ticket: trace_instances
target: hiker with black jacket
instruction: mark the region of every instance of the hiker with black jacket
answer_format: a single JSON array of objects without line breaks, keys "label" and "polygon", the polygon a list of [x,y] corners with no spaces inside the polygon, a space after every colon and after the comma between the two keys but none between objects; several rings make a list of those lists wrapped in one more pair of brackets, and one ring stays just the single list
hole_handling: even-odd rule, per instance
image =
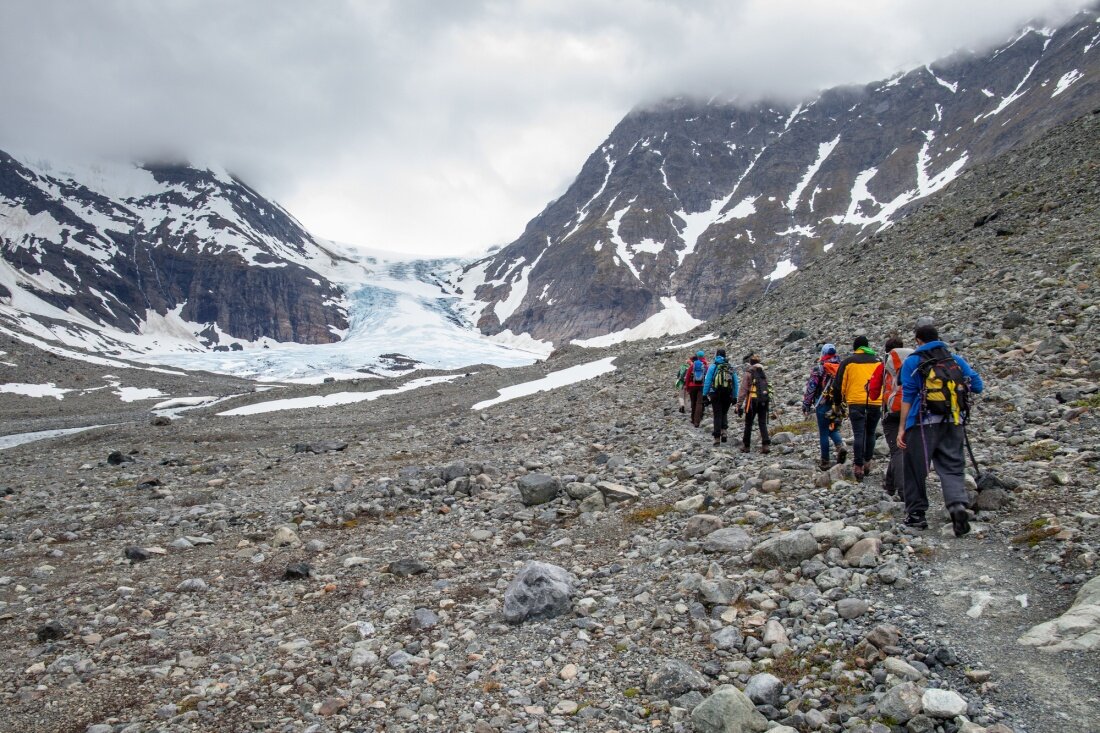
[{"label": "hiker with black jacket", "polygon": [[745,358],[746,363],[744,375],[738,395],[738,416],[744,416],[744,427],[741,453],[750,452],[752,430],[754,421],[758,424],[761,437],[761,452],[765,454],[770,452],[770,438],[767,425],[770,395],[767,379],[759,356],[753,354]]},{"label": "hiker with black jacket", "polygon": [[836,375],[836,387],[833,391],[833,413],[841,414],[846,406],[853,431],[853,469],[856,482],[861,482],[873,457],[877,427],[881,416],[880,399],[871,398],[870,383],[875,374],[882,371],[882,363],[870,346],[866,336],[861,335],[855,338],[853,345],[854,353],[841,362]]},{"label": "hiker with black jacket", "polygon": [[725,349],[717,349],[714,361],[710,366],[706,375],[703,390],[703,395],[709,398],[713,413],[713,419],[714,425],[712,433],[715,446],[727,441],[728,419],[728,413],[738,389],[738,379],[736,373],[727,362]]},{"label": "hiker with black jacket", "polygon": [[968,498],[964,480],[965,423],[968,409],[968,394],[982,393],[984,381],[962,356],[950,352],[933,325],[920,325],[914,331],[917,349],[903,362],[901,372],[902,396],[900,418],[905,433],[898,438],[898,446],[905,451],[905,473],[903,487],[907,516],[904,524],[913,529],[927,529],[926,513],[928,506],[926,483],[930,463],[934,465],[940,479],[944,502],[951,517],[954,534],[959,538],[970,531],[969,516],[966,509]]},{"label": "hiker with black jacket", "polygon": [[832,397],[835,385],[835,380],[840,362],[834,344],[826,343],[822,347],[820,356],[811,369],[804,391],[802,409],[804,416],[815,415],[818,427],[821,459],[819,465],[821,471],[827,471],[831,467],[830,458],[830,442],[836,447],[838,464],[844,464],[847,454],[839,428],[841,421],[832,411]]}]

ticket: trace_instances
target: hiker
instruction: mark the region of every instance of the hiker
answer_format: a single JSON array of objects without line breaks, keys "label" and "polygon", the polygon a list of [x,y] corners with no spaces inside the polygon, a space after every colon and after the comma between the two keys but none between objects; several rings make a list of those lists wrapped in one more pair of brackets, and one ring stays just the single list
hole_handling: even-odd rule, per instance
[{"label": "hiker", "polygon": [[770,438],[767,425],[770,399],[770,392],[766,376],[758,355],[752,354],[745,358],[744,378],[738,393],[738,417],[744,416],[744,428],[741,452],[746,453],[750,452],[752,430],[754,421],[758,423],[761,440],[761,452],[765,454],[770,452]]},{"label": "hiker", "polygon": [[702,391],[708,366],[706,361],[704,352],[700,349],[691,360],[691,365],[685,376],[685,387],[690,398],[691,412],[691,421],[694,427],[699,428],[703,416],[704,408]]},{"label": "hiker", "polygon": [[688,396],[686,385],[686,376],[689,369],[691,368],[694,357],[689,355],[688,359],[680,364],[677,375],[676,388],[680,413],[685,413],[685,407]]},{"label": "hiker", "polygon": [[870,388],[872,399],[882,398],[882,425],[890,455],[883,481],[883,488],[890,496],[905,497],[902,489],[904,474],[904,453],[897,444],[901,426],[901,418],[902,390],[900,378],[901,367],[907,357],[914,352],[911,348],[903,348],[903,340],[898,335],[891,335],[887,340],[884,347],[886,355],[883,365],[883,370],[872,377]]},{"label": "hiker", "polygon": [[853,472],[856,483],[862,482],[865,474],[869,472],[875,444],[876,431],[881,415],[880,399],[871,398],[870,383],[874,375],[882,370],[882,364],[865,335],[854,338],[853,353],[840,363],[835,380],[835,388],[833,392],[833,412],[840,415],[847,410],[853,433]]},{"label": "hiker", "polygon": [[926,483],[930,462],[934,465],[940,479],[945,505],[950,515],[955,536],[960,537],[971,531],[966,507],[968,497],[964,481],[966,435],[965,427],[969,406],[968,394],[983,392],[984,384],[980,376],[963,357],[950,353],[934,325],[926,324],[917,327],[913,333],[918,347],[903,362],[901,370],[902,400],[899,419],[904,426],[904,433],[898,437],[898,446],[905,452],[903,489],[906,508],[905,526],[915,529],[927,529],[926,513],[928,506]]},{"label": "hiker", "polygon": [[703,390],[703,395],[709,398],[713,413],[713,443],[716,447],[721,443],[727,442],[728,420],[728,413],[738,389],[738,377],[727,361],[725,349],[718,349],[715,356],[714,363],[710,365],[706,375]]},{"label": "hiker", "polygon": [[804,391],[802,408],[804,416],[815,415],[818,427],[821,456],[819,466],[822,471],[827,471],[830,467],[830,443],[836,447],[838,464],[844,464],[848,455],[839,429],[841,422],[832,411],[832,396],[835,379],[840,363],[835,346],[829,342],[822,346],[819,359],[813,366]]}]

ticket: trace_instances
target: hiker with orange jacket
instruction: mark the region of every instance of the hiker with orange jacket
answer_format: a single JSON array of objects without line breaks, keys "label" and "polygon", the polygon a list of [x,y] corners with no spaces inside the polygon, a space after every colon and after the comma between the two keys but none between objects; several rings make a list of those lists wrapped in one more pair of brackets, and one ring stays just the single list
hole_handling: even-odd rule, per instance
[{"label": "hiker with orange jacket", "polygon": [[853,345],[854,353],[842,361],[838,369],[833,397],[833,412],[840,415],[847,406],[853,432],[853,469],[856,482],[862,482],[864,475],[868,472],[874,449],[876,430],[881,417],[881,397],[873,399],[870,389],[871,380],[878,373],[881,380],[882,362],[870,346],[867,337],[862,335],[855,338]]},{"label": "hiker with orange jacket", "polygon": [[822,346],[820,358],[813,366],[805,387],[802,408],[804,415],[815,414],[819,435],[821,458],[819,466],[824,472],[830,468],[830,442],[836,447],[838,464],[843,464],[848,456],[839,428],[841,421],[832,415],[832,396],[835,379],[840,363],[835,346],[829,342]]},{"label": "hiker with orange jacket", "polygon": [[870,385],[872,399],[882,398],[882,425],[890,453],[889,460],[883,481],[883,488],[888,494],[904,497],[903,485],[905,452],[898,446],[898,436],[901,428],[900,415],[902,400],[902,387],[900,379],[901,367],[913,350],[908,348],[903,348],[903,340],[896,335],[891,335],[886,341],[884,349],[887,353],[882,369],[873,376]]}]

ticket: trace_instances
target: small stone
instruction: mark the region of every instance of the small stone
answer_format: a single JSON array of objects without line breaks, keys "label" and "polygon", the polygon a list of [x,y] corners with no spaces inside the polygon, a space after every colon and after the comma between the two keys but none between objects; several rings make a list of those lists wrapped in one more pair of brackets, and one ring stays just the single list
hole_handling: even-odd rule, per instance
[{"label": "small stone", "polygon": [[751,676],[743,692],[755,705],[770,705],[774,707],[779,707],[780,699],[783,689],[783,682],[773,675],[768,673],[762,673]]},{"label": "small stone", "polygon": [[68,632],[67,626],[56,620],[51,620],[37,628],[36,633],[36,637],[40,642],[44,642],[58,640],[64,638]]},{"label": "small stone", "polygon": [[295,548],[301,547],[302,543],[293,527],[284,525],[279,527],[270,541],[271,546],[276,548],[291,547]]},{"label": "small stone", "polygon": [[646,679],[646,692],[657,699],[671,700],[693,690],[706,691],[711,688],[710,682],[701,674],[683,661],[671,659],[665,661],[652,673]]},{"label": "small stone", "polygon": [[206,592],[208,589],[208,585],[203,579],[197,578],[190,578],[192,579],[187,579],[178,584],[176,588],[177,592],[188,593]]},{"label": "small stone", "polygon": [[899,723],[906,723],[921,712],[923,708],[922,697],[924,690],[913,682],[906,682],[895,686],[889,690],[879,699],[877,706],[879,714],[884,717],[891,718]]},{"label": "small stone", "polygon": [[426,573],[430,568],[426,563],[414,558],[404,558],[392,562],[387,565],[387,572],[399,577],[406,577]]},{"label": "small stone", "polygon": [[884,667],[887,672],[908,681],[918,682],[924,678],[924,675],[914,667],[902,659],[895,657],[888,657],[884,663]]},{"label": "small stone", "polygon": [[758,566],[772,568],[788,568],[796,566],[803,560],[809,559],[818,553],[819,549],[817,542],[809,532],[804,530],[794,530],[769,539],[757,545],[752,554],[752,563]]},{"label": "small stone", "polygon": [[439,624],[439,617],[432,610],[425,608],[417,608],[410,619],[409,624],[410,630],[414,633],[425,630],[430,630]]},{"label": "small stone", "polygon": [[150,558],[150,553],[138,546],[127,546],[124,550],[124,556],[133,563],[144,562]]},{"label": "small stone", "polygon": [[546,474],[532,473],[521,476],[517,481],[517,486],[519,490],[522,502],[527,506],[533,506],[548,503],[557,497],[561,489],[561,482],[556,478]]},{"label": "small stone", "polygon": [[719,529],[707,535],[703,542],[703,549],[707,552],[717,553],[722,552],[743,552],[752,546],[752,539],[745,530],[738,527],[729,527],[727,528]]},{"label": "small stone", "polygon": [[709,514],[698,514],[689,518],[684,529],[684,537],[687,539],[693,539],[707,536],[721,529],[723,524],[722,519],[716,516]]},{"label": "small stone", "polygon": [[869,609],[869,604],[865,601],[861,599],[851,598],[845,598],[837,602],[836,606],[838,614],[845,619],[854,619],[867,613]]},{"label": "small stone", "polygon": [[570,663],[562,667],[562,668],[559,672],[559,676],[562,680],[569,681],[575,679],[577,676],[579,671],[577,665]]},{"label": "small stone", "polygon": [[511,623],[520,623],[529,619],[542,619],[555,617],[570,610],[574,584],[576,580],[573,575],[559,566],[535,561],[531,561],[520,570],[505,590],[503,612],[505,620]]}]

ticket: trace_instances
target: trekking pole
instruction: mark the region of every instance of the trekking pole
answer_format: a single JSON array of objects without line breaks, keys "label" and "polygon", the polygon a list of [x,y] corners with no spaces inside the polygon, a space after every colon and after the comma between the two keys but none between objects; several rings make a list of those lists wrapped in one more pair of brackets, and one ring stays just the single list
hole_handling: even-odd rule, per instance
[{"label": "trekking pole", "polygon": [[966,425],[965,421],[962,425],[965,445],[975,471],[977,479],[981,479],[982,475],[979,465],[977,462],[973,451],[971,445],[968,432],[966,429]]}]

